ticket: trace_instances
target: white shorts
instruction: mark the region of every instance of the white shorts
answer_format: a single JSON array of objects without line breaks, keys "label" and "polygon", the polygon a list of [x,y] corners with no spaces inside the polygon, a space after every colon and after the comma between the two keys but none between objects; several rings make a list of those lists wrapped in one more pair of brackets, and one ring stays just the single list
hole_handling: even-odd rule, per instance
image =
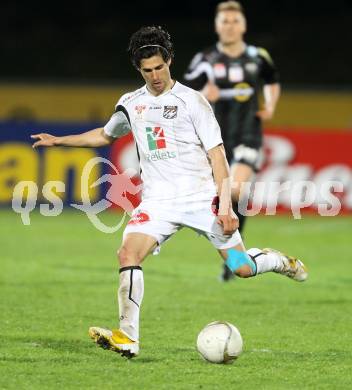
[{"label": "white shorts", "polygon": [[213,245],[217,249],[229,249],[241,243],[242,239],[238,229],[231,235],[224,235],[222,227],[217,222],[216,212],[214,209],[214,199],[197,203],[196,207],[190,206],[188,211],[183,207],[181,212],[175,207],[166,207],[169,203],[150,201],[142,201],[140,205],[133,211],[131,218],[126,227],[123,234],[124,238],[128,233],[141,233],[154,237],[159,246],[179,230],[184,227],[188,227],[200,234],[205,236]]}]

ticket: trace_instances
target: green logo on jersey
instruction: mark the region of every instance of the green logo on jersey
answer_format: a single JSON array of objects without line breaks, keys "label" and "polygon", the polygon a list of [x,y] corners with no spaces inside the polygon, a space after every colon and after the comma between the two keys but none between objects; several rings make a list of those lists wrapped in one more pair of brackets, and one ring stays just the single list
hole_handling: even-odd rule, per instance
[{"label": "green logo on jersey", "polygon": [[166,143],[164,134],[164,130],[160,127],[153,127],[155,128],[150,127],[146,127],[146,131],[148,144],[148,147],[150,151],[155,150],[162,149],[166,148]]}]

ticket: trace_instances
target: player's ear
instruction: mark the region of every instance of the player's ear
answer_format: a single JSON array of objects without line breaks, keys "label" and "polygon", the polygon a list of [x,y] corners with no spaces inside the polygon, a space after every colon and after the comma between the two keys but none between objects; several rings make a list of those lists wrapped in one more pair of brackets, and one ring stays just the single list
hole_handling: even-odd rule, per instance
[{"label": "player's ear", "polygon": [[172,59],[170,57],[169,60],[167,62],[168,67],[170,67],[171,63],[172,63]]},{"label": "player's ear", "polygon": [[247,21],[245,16],[243,14],[243,33],[246,33],[247,31]]},{"label": "player's ear", "polygon": [[218,30],[217,17],[214,19],[214,32],[217,34],[219,34]]}]

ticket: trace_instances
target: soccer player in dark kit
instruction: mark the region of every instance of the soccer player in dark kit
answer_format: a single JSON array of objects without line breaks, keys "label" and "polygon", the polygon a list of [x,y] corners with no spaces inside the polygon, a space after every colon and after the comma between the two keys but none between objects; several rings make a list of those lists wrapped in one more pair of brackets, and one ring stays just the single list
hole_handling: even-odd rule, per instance
[{"label": "soccer player in dark kit", "polygon": [[[226,1],[218,4],[215,14],[215,28],[219,41],[211,47],[195,55],[184,77],[184,84],[201,91],[213,106],[216,117],[220,125],[227,158],[230,164],[233,183],[232,194],[233,208],[239,218],[239,231],[243,231],[245,216],[238,210],[238,204],[245,193],[241,188],[241,184],[253,180],[253,176],[260,168],[261,163],[262,131],[262,121],[269,120],[273,117],[280,93],[279,79],[277,70],[269,54],[265,49],[249,45],[243,39],[246,29],[246,20],[243,9],[240,3],[235,1]],[[233,276],[225,265],[221,277],[225,282]],[[264,107],[259,109],[258,96],[262,89],[264,98]]]}]

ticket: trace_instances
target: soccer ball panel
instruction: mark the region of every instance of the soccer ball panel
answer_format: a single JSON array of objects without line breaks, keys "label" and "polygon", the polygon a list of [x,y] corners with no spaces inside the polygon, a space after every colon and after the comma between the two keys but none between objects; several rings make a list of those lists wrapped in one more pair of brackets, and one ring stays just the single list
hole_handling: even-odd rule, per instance
[{"label": "soccer ball panel", "polygon": [[232,329],[230,330],[232,330],[230,339],[229,340],[227,346],[227,353],[230,358],[235,359],[241,354],[243,347],[243,341],[240,333],[238,329],[233,325],[229,323],[226,324]]},{"label": "soccer ball panel", "polygon": [[199,334],[197,340],[197,349],[204,359],[213,363],[222,363],[231,362],[239,356],[242,351],[243,342],[240,334],[237,328],[233,325],[226,322],[217,321],[209,324],[205,327],[202,330]]}]

